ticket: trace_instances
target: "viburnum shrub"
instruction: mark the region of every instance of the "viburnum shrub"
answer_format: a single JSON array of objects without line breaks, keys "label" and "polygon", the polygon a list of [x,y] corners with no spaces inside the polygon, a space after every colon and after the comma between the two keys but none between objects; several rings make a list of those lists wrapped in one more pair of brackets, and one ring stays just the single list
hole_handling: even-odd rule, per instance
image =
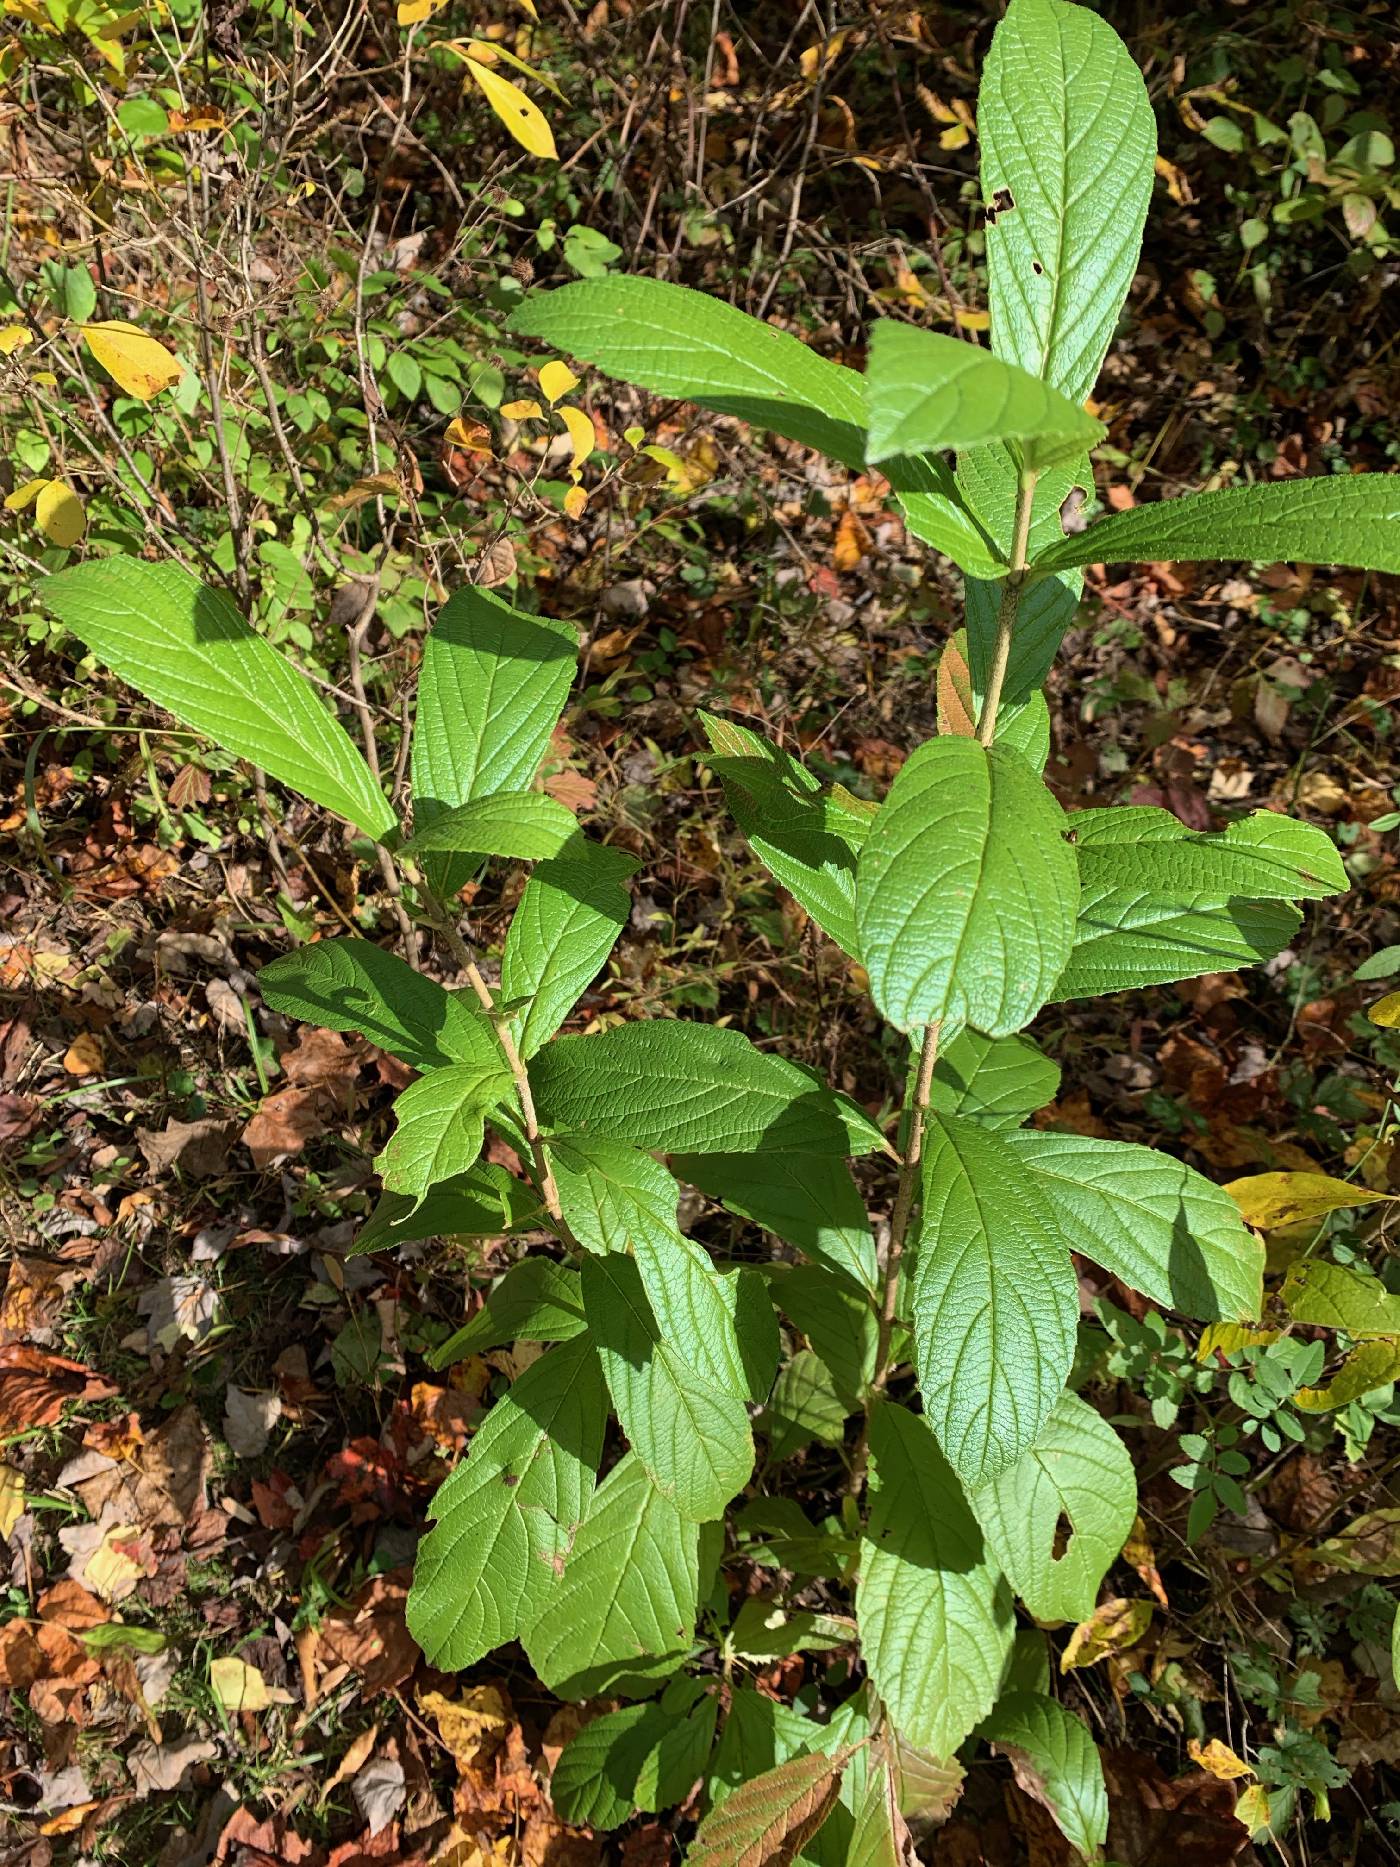
[{"label": "viburnum shrub", "polygon": [[[512,1265],[434,1364],[517,1340],[547,1345],[496,1402],[436,1497],[410,1600],[409,1626],[436,1667],[458,1670],[517,1640],[543,1686],[565,1698],[620,1700],[567,1744],[552,1775],[558,1814],[603,1829],[704,1792],[692,1861],[896,1863],[908,1854],[907,1820],[947,1806],[970,1740],[1023,1752],[1072,1846],[1095,1859],[1108,1832],[1104,1780],[1088,1729],[1050,1694],[1044,1636],[1016,1621],[1080,1622],[1135,1521],[1134,1467],[1116,1432],[1068,1387],[1077,1334],[1076,1252],[1154,1302],[1204,1321],[1258,1316],[1263,1252],[1223,1190],[1153,1149],[1024,1125],[1057,1092],[1058,1068],[1024,1032],[1045,1005],[1241,967],[1279,953],[1311,901],[1347,887],[1339,855],[1321,830],[1263,811],[1204,835],[1151,806],[1064,811],[1042,779],[1050,738],[1042,685],[1092,561],[1306,560],[1400,571],[1400,479],[1342,473],[1146,504],[1067,535],[1060,517],[1102,426],[1085,408],[1133,275],[1154,169],[1154,122],[1140,74],[1105,21],[1063,0],[1013,0],[993,39],[979,97],[992,350],[889,320],[874,325],[863,377],[707,296],[647,279],[590,280],[528,298],[513,325],[621,379],[740,418],[887,478],[912,532],[964,571],[967,619],[938,671],[940,735],[914,748],[880,804],[831,788],[745,725],[706,718],[710,762],[752,847],[825,935],[863,968],[874,1005],[908,1050],[902,1117],[890,1132],[812,1072],[728,1029],[679,1018],[557,1036],[626,922],[632,857],[583,836],[566,807],[531,786],[575,674],[575,631],[469,587],[445,604],[423,650],[413,742],[411,830],[315,690],[217,594],[170,566],[115,559],[61,572],[46,587],[58,619],[149,699],[376,839],[466,984],[450,990],[367,939],[324,939],[265,967],[261,991],[280,1012],[367,1037],[417,1070],[378,1164],[384,1193],[355,1250],[450,1234],[553,1236]],[[492,985],[458,925],[461,885],[488,860],[532,863]],[[850,1477],[839,1512],[816,1524],[781,1490],[782,1458],[814,1438],[844,1451]],[[682,1181],[778,1242],[719,1264],[677,1222]],[[851,1659],[801,1711],[746,1684],[745,1663],[839,1649]],[[768,1589],[734,1604],[721,1577],[733,1559],[766,1566]],[[846,1163],[854,1155],[890,1162],[872,1218]],[[517,1150],[526,1178],[480,1160],[488,1127]],[[847,1610],[801,1605],[815,1579]],[[766,1483],[755,1486],[755,1430],[767,1439]]]}]

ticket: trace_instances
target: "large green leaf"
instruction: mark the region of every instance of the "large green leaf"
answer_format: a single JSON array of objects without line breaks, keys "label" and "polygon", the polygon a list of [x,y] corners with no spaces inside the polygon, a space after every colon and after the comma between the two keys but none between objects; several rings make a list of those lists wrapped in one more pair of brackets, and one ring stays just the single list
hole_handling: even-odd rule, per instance
[{"label": "large green leaf", "polygon": [[744,1152],[864,1154],[885,1145],[877,1127],[852,1103],[796,1064],[756,1049],[742,1033],[688,1021],[655,1020],[619,1026],[592,1036],[566,1036],[545,1047],[530,1063],[530,1077],[539,1120],[545,1129],[617,1137],[639,1147],[700,1153]]},{"label": "large green leaf", "polygon": [[[1133,1463],[1119,1436],[1102,1416],[1075,1394],[1062,1394],[1036,1441],[1016,1463],[970,1497],[995,1560],[1037,1620],[1079,1622],[1092,1614],[1100,1584],[1130,1534],[1138,1505]],[[1066,1523],[1070,1534],[1061,1548]]]},{"label": "large green leaf", "polygon": [[570,1134],[552,1137],[547,1145],[557,1181],[564,1215],[578,1241],[587,1250],[599,1253],[631,1251],[638,1240],[678,1233],[679,1187],[666,1166],[627,1142],[601,1135]]},{"label": "large green leaf", "polygon": [[547,795],[531,791],[486,794],[433,814],[404,846],[404,854],[452,852],[481,856],[491,855],[534,861],[556,856],[577,832],[577,821],[566,807]]},{"label": "large green leaf", "polygon": [[1066,453],[1077,456],[1105,433],[1103,424],[1035,375],[960,339],[889,319],[877,321],[871,332],[866,378],[869,461],[877,463],[898,455],[974,447],[997,440],[1017,442],[1028,465],[1047,464]]},{"label": "large green leaf", "polygon": [[280,652],[256,633],[222,592],[205,587],[176,564],[112,557],[75,567],[43,580],[42,596],[56,618],[122,679],[190,727],[282,783],[378,838],[395,828],[394,814],[349,736],[312,687]]},{"label": "large green leaf", "polygon": [[854,914],[856,856],[867,825],[822,789],[816,778],[776,745],[740,725],[701,714],[701,720],[714,754],[707,762],[723,781],[729,809],[760,859],[777,880],[845,952],[856,953]]},{"label": "large green leaf", "polygon": [[1400,1296],[1388,1290],[1376,1276],[1322,1259],[1303,1259],[1291,1265],[1279,1296],[1294,1322],[1343,1331],[1357,1339],[1377,1336],[1400,1337]]},{"label": "large green leaf", "polygon": [[850,467],[863,467],[865,454],[863,379],[851,370],[820,357],[798,339],[708,294],[645,277],[610,277],[532,295],[511,314],[507,327],[517,334],[537,337],[600,368],[607,375],[744,420],[817,449]]},{"label": "large green leaf", "polygon": [[507,1271],[492,1288],[477,1315],[427,1356],[430,1367],[440,1369],[486,1349],[523,1340],[535,1342],[570,1340],[586,1328],[579,1273],[540,1255],[522,1259]]},{"label": "large green leaf", "polygon": [[483,1162],[456,1176],[432,1186],[421,1201],[393,1193],[384,1193],[371,1216],[357,1233],[350,1254],[354,1256],[421,1239],[455,1235],[493,1237],[527,1226],[541,1210],[541,1201],[534,1189],[496,1164]]},{"label": "large green leaf", "polygon": [[585,1698],[606,1692],[626,1696],[645,1696],[656,1679],[676,1670],[694,1638],[701,1570],[701,1527],[681,1514],[656,1488],[639,1458],[629,1452],[596,1490],[560,1574],[555,1576],[535,1619],[522,1630],[525,1649],[542,1683],[562,1697]]},{"label": "large green leaf", "polygon": [[991,1128],[1013,1127],[1054,1099],[1058,1091],[1061,1069],[1031,1040],[1023,1036],[990,1037],[968,1029],[940,1049],[930,1086],[929,1106],[943,1114],[970,1117]]},{"label": "large green leaf", "polygon": [[1031,1177],[1060,1234],[1071,1247],[1155,1301],[1202,1320],[1254,1321],[1262,1309],[1263,1246],[1242,1222],[1235,1203],[1223,1189],[1179,1161],[1155,1149],[1091,1137],[1024,1130],[1004,1137],[1004,1142]]},{"label": "large green leaf", "polygon": [[629,914],[630,900],[624,884],[640,863],[627,851],[577,837],[571,840],[556,858],[536,865],[512,919],[502,959],[501,994],[504,1002],[529,1001],[515,1019],[515,1037],[522,1057],[531,1057],[555,1032],[604,963]]},{"label": "large green leaf", "polygon": [[1241,968],[1272,958],[1286,947],[1301,923],[1301,913],[1287,902],[1228,900],[1206,894],[1167,894],[1096,884],[1082,889],[1073,949],[1051,995],[1053,1001],[1095,996]]},{"label": "large green leaf", "polygon": [[865,1783],[855,1807],[854,1825],[846,1867],[909,1867],[917,1858],[912,1837],[899,1805],[898,1786],[884,1746],[866,1760]]},{"label": "large green leaf", "polygon": [[[494,793],[527,791],[543,758],[573,680],[577,656],[577,634],[568,624],[523,613],[493,594],[469,585],[453,594],[438,615],[423,649],[412,751],[412,780],[415,826],[421,833],[437,816],[468,802]],[[432,856],[426,866],[436,883],[449,894],[469,876],[473,864],[463,857]]]},{"label": "large green leaf", "polygon": [[438,1491],[431,1507],[437,1525],[420,1545],[407,1611],[410,1630],[433,1664],[445,1670],[461,1670],[519,1634],[544,1608],[558,1588],[557,1565],[566,1552],[592,1492],[607,1415],[606,1393],[592,1344],[581,1335],[533,1363],[494,1407],[472,1440],[470,1452]]},{"label": "large green leaf", "polygon": [[978,1733],[1016,1762],[1019,1777],[1036,1783],[1068,1842],[1087,1860],[1100,1860],[1108,1831],[1109,1803],[1098,1749],[1085,1723],[1050,1697],[1017,1691],[1001,1699]]},{"label": "large green leaf", "polygon": [[991,1035],[1006,1035],[1026,1025],[1047,999],[1070,954],[1079,888],[1074,852],[1064,838],[1068,823],[1057,801],[1021,756],[1001,745],[986,749],[970,738],[942,737],[919,746],[900,771],[868,833],[857,867],[856,920],[872,996],[882,1013],[903,1031],[941,1020],[952,1037],[964,1022]]},{"label": "large green leaf", "polygon": [[1011,1145],[1016,1136],[993,1133],[974,1121],[930,1114],[926,1132],[922,1170],[922,1204],[912,1282],[912,1314],[915,1356],[925,1413],[950,1464],[969,1488],[976,1488],[1015,1463],[1034,1442],[1054,1409],[1071,1365],[1078,1313],[1077,1283],[1068,1250],[1047,1214],[1036,1179]]},{"label": "large green leaf", "polygon": [[814,1261],[851,1278],[870,1294],[880,1287],[874,1238],[865,1204],[844,1160],[835,1156],[752,1154],[672,1155],[671,1166],[676,1175],[722,1203],[729,1210],[753,1221]]},{"label": "large green leaf", "polygon": [[1085,891],[1109,889],[1179,895],[1209,894],[1218,899],[1317,899],[1348,890],[1349,879],[1333,841],[1322,828],[1269,811],[1257,811],[1214,833],[1191,832],[1173,813],[1150,805],[1079,811],[1070,820]]},{"label": "large green leaf", "polygon": [[861,1552],[856,1612],[865,1664],[896,1730],[912,1744],[943,1757],[951,1754],[993,1704],[1015,1627],[1010,1593],[987,1554],[981,1533],[960,1486],[923,1421],[901,1407],[882,1402],[870,1420],[873,1501]]},{"label": "large green leaf", "polygon": [[259,986],[267,1003],[280,1012],[335,1030],[358,1032],[384,1050],[424,1072],[455,1063],[505,1066],[494,1033],[480,1013],[396,956],[362,938],[322,940],[277,959],[259,972]]},{"label": "large green leaf", "polygon": [[1370,474],[1324,476],[1233,488],[1139,506],[1112,516],[1056,543],[1036,561],[1036,571],[1100,562],[1286,561],[1354,566],[1387,572],[1400,572],[1400,475]]},{"label": "large green leaf", "polygon": [[456,1064],[430,1072],[406,1088],[395,1101],[396,1131],[376,1161],[385,1189],[420,1201],[432,1185],[465,1172],[476,1161],[484,1141],[484,1115],[512,1089],[510,1073],[504,1063]]},{"label": "large green leaf", "polygon": [[983,70],[977,112],[983,197],[988,209],[986,243],[993,349],[1080,403],[1092,390],[1134,275],[1154,173],[1155,123],[1141,74],[1110,25],[1086,7],[1055,0],[1013,0],[995,33]]},{"label": "large green leaf", "polygon": [[718,1710],[718,1697],[698,1680],[682,1677],[672,1682],[660,1700],[623,1706],[590,1721],[566,1744],[550,1776],[550,1797],[556,1813],[566,1822],[606,1830],[619,1826],[637,1808],[655,1812],[684,1800],[702,1773],[709,1756]]},{"label": "large green leaf", "polygon": [[[582,1283],[586,1313],[622,1429],[659,1490],[684,1516],[700,1521],[716,1520],[752,1472],[754,1453],[745,1394],[735,1374],[740,1362],[731,1319],[712,1274],[691,1265],[679,1238],[669,1250],[657,1241],[639,1247],[666,1286],[666,1330],[656,1315],[637,1257],[614,1253],[584,1259]],[[725,1385],[715,1378],[718,1363],[731,1376]]]},{"label": "large green leaf", "polygon": [[[1039,692],[1079,605],[1081,590],[1081,572],[1074,570],[1043,578],[1022,587],[1002,692],[1002,707],[1019,705]],[[969,667],[975,695],[984,695],[995,649],[1002,585],[995,582],[970,576],[964,585]]]}]

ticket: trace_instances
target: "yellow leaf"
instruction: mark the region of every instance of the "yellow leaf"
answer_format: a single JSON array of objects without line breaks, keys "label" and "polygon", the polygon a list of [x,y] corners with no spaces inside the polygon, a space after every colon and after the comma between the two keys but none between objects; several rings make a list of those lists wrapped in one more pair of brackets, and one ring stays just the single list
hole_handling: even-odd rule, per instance
[{"label": "yellow leaf", "polygon": [[446,0],[404,0],[397,8],[397,23],[402,26],[417,24],[430,18],[446,4]]},{"label": "yellow leaf", "polygon": [[82,504],[75,492],[62,481],[50,481],[43,488],[36,499],[35,516],[41,529],[51,542],[63,548],[70,548],[80,541],[86,531],[86,522]]},{"label": "yellow leaf", "polygon": [[551,406],[578,386],[580,380],[562,360],[551,360],[540,367],[538,377],[540,387]]},{"label": "yellow leaf", "polygon": [[101,1542],[85,1564],[82,1579],[84,1584],[106,1601],[114,1602],[130,1594],[145,1572],[140,1565],[117,1546],[121,1542],[133,1540],[140,1536],[140,1526],[133,1524],[112,1525],[104,1535]]},{"label": "yellow leaf", "polygon": [[0,1469],[0,1538],[8,1539],[25,1508],[25,1497],[22,1475],[10,1465],[2,1465]]},{"label": "yellow leaf", "polygon": [[104,1059],[104,1052],[101,1037],[95,1032],[89,1031],[80,1034],[66,1052],[63,1061],[63,1067],[67,1073],[80,1077],[95,1075],[101,1071]]},{"label": "yellow leaf", "polygon": [[83,325],[81,333],[92,355],[127,393],[145,402],[180,381],[185,368],[170,351],[131,323],[115,320]]},{"label": "yellow leaf", "polygon": [[169,128],[176,133],[191,133],[221,130],[227,127],[227,120],[222,110],[210,105],[198,105],[188,112],[173,110],[169,112]]},{"label": "yellow leaf", "polygon": [[1400,1338],[1377,1337],[1356,1346],[1327,1385],[1299,1389],[1293,1397],[1293,1404],[1302,1411],[1319,1413],[1337,1410],[1363,1395],[1400,1379]]},{"label": "yellow leaf", "polygon": [[3,0],[3,12],[7,15],[20,18],[30,25],[52,31],[52,24],[44,10],[37,4],[37,0]]},{"label": "yellow leaf", "polygon": [[562,102],[568,101],[557,82],[502,44],[476,40],[449,42],[449,48],[460,56],[473,60],[487,67],[494,67],[499,61],[504,60],[524,75],[542,83]]},{"label": "yellow leaf", "polygon": [[229,1712],[265,1710],[270,1703],[266,1681],[258,1670],[237,1657],[222,1657],[212,1661],[209,1670],[210,1684],[221,1705]]},{"label": "yellow leaf", "polygon": [[47,479],[41,478],[26,482],[16,488],[6,496],[3,503],[6,510],[13,511],[22,511],[35,502],[42,491],[52,483]]},{"label": "yellow leaf", "polygon": [[531,154],[541,158],[557,159],[557,152],[552,132],[542,112],[514,83],[474,59],[468,59],[466,69],[483,93],[492,108],[515,139]]},{"label": "yellow leaf", "polygon": [[1238,1323],[1218,1322],[1209,1325],[1203,1330],[1197,1346],[1196,1355],[1197,1362],[1205,1363],[1216,1351],[1228,1355],[1248,1346],[1269,1344],[1278,1339],[1281,1332],[1277,1330],[1252,1328]]},{"label": "yellow leaf", "polygon": [[966,124],[958,123],[940,133],[939,142],[940,150],[953,151],[966,146],[970,139],[970,133]]},{"label": "yellow leaf", "polygon": [[26,325],[12,325],[0,329],[0,355],[10,356],[34,341],[32,332]]},{"label": "yellow leaf", "polygon": [[419,1695],[419,1708],[434,1720],[443,1741],[463,1771],[470,1769],[483,1752],[497,1749],[515,1722],[511,1706],[500,1688],[487,1684],[467,1689],[459,1700],[453,1700],[438,1691]]},{"label": "yellow leaf", "polygon": [[352,510],[374,498],[399,497],[402,489],[398,476],[390,471],[359,478],[348,488],[330,497],[327,501],[327,508],[332,511]]},{"label": "yellow leaf", "polygon": [[522,399],[501,406],[500,413],[506,418],[517,421],[542,418],[543,410],[537,401]]},{"label": "yellow leaf", "polygon": [[1226,1185],[1225,1190],[1233,1198],[1245,1223],[1263,1231],[1316,1220],[1336,1210],[1373,1203],[1388,1196],[1318,1172],[1280,1171],[1242,1177]]},{"label": "yellow leaf", "polygon": [[1270,1806],[1267,1792],[1262,1785],[1255,1783],[1247,1786],[1237,1800],[1234,1812],[1235,1817],[1248,1831],[1253,1840],[1270,1828]]},{"label": "yellow leaf", "polygon": [[519,3],[530,18],[538,22],[539,16],[534,0],[519,0]]},{"label": "yellow leaf", "polygon": [[957,306],[954,311],[955,321],[960,328],[982,333],[990,328],[990,312],[963,306]]},{"label": "yellow leaf", "polygon": [[1368,1016],[1371,1023],[1381,1028],[1392,1029],[1400,1025],[1400,991],[1394,991],[1387,994],[1370,1007]]},{"label": "yellow leaf", "polygon": [[1188,1754],[1195,1762],[1218,1780],[1228,1781],[1255,1774],[1250,1766],[1219,1739],[1212,1739],[1204,1743],[1194,1738],[1187,1741]]},{"label": "yellow leaf", "polygon": [[1101,1603],[1090,1618],[1074,1628],[1061,1656],[1060,1671],[1064,1672],[1085,1667],[1114,1654],[1127,1651],[1136,1646],[1146,1632],[1153,1615],[1153,1604],[1150,1600],[1114,1598]]},{"label": "yellow leaf", "polygon": [[556,410],[568,431],[573,447],[571,470],[576,472],[587,459],[593,450],[595,442],[595,435],[592,420],[584,411],[571,406]]},{"label": "yellow leaf", "polygon": [[491,432],[484,424],[458,416],[449,425],[446,431],[446,439],[454,445],[468,450],[491,453],[493,446]]},{"label": "yellow leaf", "polygon": [[571,487],[565,495],[563,504],[566,515],[575,520],[581,517],[587,505],[587,494],[582,486],[576,485]]}]

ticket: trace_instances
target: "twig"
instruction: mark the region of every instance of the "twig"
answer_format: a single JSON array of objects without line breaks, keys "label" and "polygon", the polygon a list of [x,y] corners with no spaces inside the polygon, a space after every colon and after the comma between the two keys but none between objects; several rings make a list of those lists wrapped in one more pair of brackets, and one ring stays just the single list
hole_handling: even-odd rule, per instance
[{"label": "twig", "polygon": [[911,1065],[905,1103],[909,1126],[901,1164],[885,1262],[881,1309],[878,1324],[875,1362],[867,1394],[865,1415],[852,1464],[851,1493],[857,1496],[864,1483],[868,1461],[868,1433],[871,1408],[887,1384],[897,1311],[899,1281],[905,1243],[917,1192],[933,1073],[938,1059],[941,1022],[933,1021],[926,1027],[919,1055]]}]

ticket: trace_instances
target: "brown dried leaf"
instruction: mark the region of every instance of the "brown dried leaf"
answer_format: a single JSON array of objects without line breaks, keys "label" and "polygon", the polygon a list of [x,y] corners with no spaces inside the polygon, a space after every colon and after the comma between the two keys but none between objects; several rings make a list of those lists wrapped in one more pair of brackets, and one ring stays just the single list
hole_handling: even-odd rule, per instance
[{"label": "brown dried leaf", "polygon": [[701,1823],[687,1858],[689,1867],[789,1867],[810,1837],[817,1833],[838,1798],[844,1766],[853,1749],[849,1747],[833,1756],[822,1754],[795,1757],[741,1785]]}]

